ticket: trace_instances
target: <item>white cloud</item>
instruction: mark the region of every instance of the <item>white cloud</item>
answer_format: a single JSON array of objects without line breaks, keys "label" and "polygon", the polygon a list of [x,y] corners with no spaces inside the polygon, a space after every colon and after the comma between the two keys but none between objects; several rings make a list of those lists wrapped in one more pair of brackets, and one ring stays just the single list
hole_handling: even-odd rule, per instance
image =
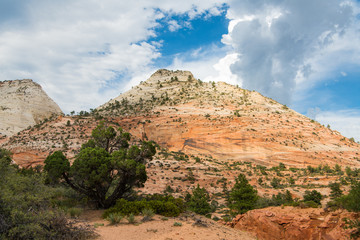
[{"label": "white cloud", "polygon": [[338,130],[342,135],[347,137],[349,138],[354,137],[355,141],[360,141],[360,124],[359,126],[360,118],[360,111],[355,109],[347,109],[349,110],[331,111],[321,112],[317,113],[316,117],[315,119],[326,126],[329,124],[331,128],[331,129]]},{"label": "white cloud", "polygon": [[294,91],[303,90],[310,86],[312,81],[321,80],[335,69],[344,64],[358,60],[359,52],[359,44],[354,44],[354,40],[360,44],[356,14],[358,11],[356,2],[351,1],[325,0],[281,1],[275,0],[265,1],[261,0],[243,1],[231,0],[227,16],[231,21],[229,25],[229,34],[225,35],[222,40],[225,44],[230,45],[239,56],[238,61],[231,66],[231,71],[243,80],[243,87],[256,90],[285,104],[291,104]]},{"label": "white cloud", "polygon": [[178,23],[177,21],[173,20],[172,20],[168,22],[169,26],[169,30],[172,32],[173,32],[181,28],[181,27]]},{"label": "white cloud", "polygon": [[236,75],[232,74],[230,70],[230,65],[234,62],[236,58],[236,54],[227,54],[230,48],[226,47],[219,47],[215,45],[208,46],[204,46],[201,48],[195,50],[180,54],[174,58],[173,62],[169,66],[165,67],[169,69],[175,70],[179,69],[188,70],[192,72],[195,78],[201,79],[203,81],[222,81],[227,82],[231,84],[238,84],[239,82]]},{"label": "white cloud", "polygon": [[154,1],[140,0],[135,2],[108,0],[104,1],[66,0],[59,2],[40,0],[31,0],[27,1],[14,1],[6,5],[0,4],[1,7],[5,7],[9,13],[3,14],[0,18],[0,80],[11,79],[31,78],[40,83],[48,94],[56,101],[65,112],[91,108],[95,107],[118,95],[126,84],[117,79],[128,80],[142,74],[152,68],[153,61],[160,56],[158,48],[160,43],[146,43],[147,39],[155,34],[153,29],[158,25],[157,20],[172,14],[190,14],[193,18],[198,14],[208,13],[218,14],[216,9],[221,6],[216,0],[204,1],[168,1],[164,0]]},{"label": "white cloud", "polygon": [[242,85],[242,80],[236,75],[231,72],[230,66],[238,60],[238,54],[236,53],[231,53],[220,59],[217,63],[213,65],[213,67],[217,72],[217,74],[208,76],[203,80],[208,81],[214,81],[218,82],[219,81],[223,81],[233,85]]}]

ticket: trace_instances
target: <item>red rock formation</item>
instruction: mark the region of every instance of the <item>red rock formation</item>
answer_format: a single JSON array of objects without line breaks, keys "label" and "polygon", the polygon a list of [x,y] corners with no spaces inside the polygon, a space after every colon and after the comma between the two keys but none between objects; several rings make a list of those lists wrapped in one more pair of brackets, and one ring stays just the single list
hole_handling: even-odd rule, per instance
[{"label": "red rock formation", "polygon": [[349,229],[344,229],[345,224],[343,220],[345,218],[351,219],[358,218],[360,214],[350,213],[344,210],[333,212],[326,212],[322,209],[312,209],[314,208],[303,209],[291,207],[271,207],[264,209],[258,209],[250,211],[233,219],[231,225],[235,228],[250,232],[260,239],[269,240],[296,240],[321,239],[332,240],[349,239],[350,235],[353,230]]}]

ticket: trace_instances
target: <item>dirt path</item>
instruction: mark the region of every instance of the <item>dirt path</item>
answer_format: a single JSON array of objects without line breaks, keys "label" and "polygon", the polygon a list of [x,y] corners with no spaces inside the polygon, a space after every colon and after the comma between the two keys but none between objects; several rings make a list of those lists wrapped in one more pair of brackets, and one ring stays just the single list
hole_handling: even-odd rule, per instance
[{"label": "dirt path", "polygon": [[[126,219],[123,219],[120,224],[114,226],[109,224],[109,222],[101,218],[102,211],[87,211],[80,217],[90,222],[91,225],[96,226],[96,232],[100,235],[99,239],[104,240],[161,240],[210,240],[214,239],[223,240],[236,240],[240,239],[245,240],[250,240],[257,239],[247,233],[221,225],[214,221],[200,216],[189,217],[167,218],[160,216],[155,216],[152,221],[141,223],[142,216],[136,218],[137,224],[128,224]],[[208,226],[207,227],[201,226],[194,226],[194,218],[202,220],[200,221]],[[174,226],[174,222],[181,223],[181,226]]]}]

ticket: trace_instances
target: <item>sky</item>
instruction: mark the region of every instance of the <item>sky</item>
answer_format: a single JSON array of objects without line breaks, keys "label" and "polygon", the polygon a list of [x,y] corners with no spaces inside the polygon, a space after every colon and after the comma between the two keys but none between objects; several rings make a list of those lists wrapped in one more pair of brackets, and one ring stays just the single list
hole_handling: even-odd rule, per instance
[{"label": "sky", "polygon": [[35,0],[0,0],[0,80],[31,79],[40,84],[47,93],[65,113],[95,108],[150,77],[159,68],[190,70],[196,78],[206,81],[224,81],[251,90],[255,90],[282,103],[303,114],[341,132],[345,136],[360,140],[360,2],[356,0],[303,0],[299,1],[283,0],[187,0],[180,1],[152,0],[119,1],[113,0],[69,0],[57,1]]}]

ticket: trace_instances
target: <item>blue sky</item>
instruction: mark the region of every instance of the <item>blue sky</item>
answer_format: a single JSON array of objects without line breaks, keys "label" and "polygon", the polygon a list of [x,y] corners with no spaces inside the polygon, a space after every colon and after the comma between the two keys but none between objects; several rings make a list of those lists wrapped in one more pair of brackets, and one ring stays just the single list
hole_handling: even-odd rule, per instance
[{"label": "blue sky", "polygon": [[[186,14],[184,15],[167,16],[165,19],[161,19],[158,21],[160,25],[155,28],[156,36],[150,38],[148,42],[156,41],[157,42],[163,42],[159,49],[161,52],[161,56],[156,61],[156,65],[160,67],[167,67],[171,64],[175,56],[195,51],[201,48],[205,48],[214,45],[220,47],[224,47],[224,45],[221,41],[222,35],[228,32],[229,19],[226,18],[226,8],[224,6],[220,15],[204,17],[206,13],[199,16],[194,19],[190,19]],[[186,26],[175,29],[170,28],[168,23],[173,21]]]},{"label": "blue sky", "polygon": [[106,0],[99,2],[82,0],[55,2],[42,0],[14,1],[4,0],[0,2],[0,80],[30,78],[42,85],[45,90],[60,106],[64,112],[86,110],[100,105],[146,79],[159,68],[191,70],[196,77],[206,81],[223,81],[257,91],[284,104],[339,131],[347,137],[354,137],[360,142],[360,65],[360,6],[359,1],[317,0],[288,1],[280,0],[223,0],[192,0],[174,1],[160,0],[156,1],[140,0],[133,2]]}]

